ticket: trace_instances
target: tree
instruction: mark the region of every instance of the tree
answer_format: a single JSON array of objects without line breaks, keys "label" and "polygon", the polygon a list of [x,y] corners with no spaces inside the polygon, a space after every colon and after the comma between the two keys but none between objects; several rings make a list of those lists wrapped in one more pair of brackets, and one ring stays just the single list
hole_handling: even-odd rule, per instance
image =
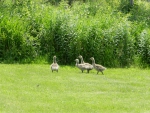
[{"label": "tree", "polygon": [[133,6],[134,4],[134,0],[130,0],[130,5]]}]

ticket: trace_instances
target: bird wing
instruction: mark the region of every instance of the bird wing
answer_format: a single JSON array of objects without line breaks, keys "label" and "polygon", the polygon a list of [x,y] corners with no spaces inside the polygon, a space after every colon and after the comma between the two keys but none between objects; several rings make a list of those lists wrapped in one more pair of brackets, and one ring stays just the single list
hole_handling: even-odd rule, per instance
[{"label": "bird wing", "polygon": [[92,65],[89,63],[84,63],[84,65]]},{"label": "bird wing", "polygon": [[95,67],[100,70],[105,70],[106,68],[101,65],[97,64],[95,64]]},{"label": "bird wing", "polygon": [[87,67],[83,64],[78,64],[78,68],[82,69],[83,70],[87,69],[85,68]]},{"label": "bird wing", "polygon": [[58,69],[59,67],[60,66],[56,63],[54,63],[51,65],[51,69]]},{"label": "bird wing", "polygon": [[93,65],[92,65],[88,63],[86,63],[85,66],[86,69],[93,69]]}]

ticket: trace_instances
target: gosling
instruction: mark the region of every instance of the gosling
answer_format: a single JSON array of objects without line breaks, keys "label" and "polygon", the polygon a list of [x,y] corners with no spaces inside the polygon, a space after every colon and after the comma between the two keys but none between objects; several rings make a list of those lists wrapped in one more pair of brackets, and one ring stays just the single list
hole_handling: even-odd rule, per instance
[{"label": "gosling", "polygon": [[79,64],[79,59],[75,59],[76,63],[75,66],[79,68],[82,72],[82,74],[85,69],[86,71],[85,65],[83,64]]},{"label": "gosling", "polygon": [[97,64],[95,64],[95,60],[94,57],[89,58],[92,60],[92,64],[95,69],[97,70],[97,75],[100,71],[103,75],[103,71],[107,69],[101,65]]},{"label": "gosling", "polygon": [[81,55],[77,56],[79,57],[80,60],[81,58],[81,64],[88,64],[90,63],[85,63],[82,56]]},{"label": "gosling", "polygon": [[82,56],[80,54],[79,57],[81,60],[81,64],[84,64],[88,74],[89,72],[89,71],[93,69],[93,65],[89,64],[90,63],[85,63]]},{"label": "gosling", "polygon": [[57,64],[56,57],[55,55],[53,58],[53,62],[50,66],[50,67],[52,71],[53,73],[53,71],[57,71],[58,73],[59,65]]}]

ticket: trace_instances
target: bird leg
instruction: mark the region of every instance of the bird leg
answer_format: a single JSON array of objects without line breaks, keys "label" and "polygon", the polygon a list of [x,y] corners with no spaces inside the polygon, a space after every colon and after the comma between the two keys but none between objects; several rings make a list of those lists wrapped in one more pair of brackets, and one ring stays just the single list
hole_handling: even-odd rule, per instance
[{"label": "bird leg", "polygon": [[87,73],[89,73],[89,70],[87,70]]},{"label": "bird leg", "polygon": [[99,72],[100,71],[97,71],[97,75]]}]

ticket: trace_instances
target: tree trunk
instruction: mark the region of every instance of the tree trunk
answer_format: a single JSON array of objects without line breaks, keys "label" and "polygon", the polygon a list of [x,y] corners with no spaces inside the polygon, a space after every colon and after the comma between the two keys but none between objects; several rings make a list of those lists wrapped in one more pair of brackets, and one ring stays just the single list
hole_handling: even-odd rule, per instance
[{"label": "tree trunk", "polygon": [[130,0],[130,5],[133,6],[134,4],[134,0]]}]

